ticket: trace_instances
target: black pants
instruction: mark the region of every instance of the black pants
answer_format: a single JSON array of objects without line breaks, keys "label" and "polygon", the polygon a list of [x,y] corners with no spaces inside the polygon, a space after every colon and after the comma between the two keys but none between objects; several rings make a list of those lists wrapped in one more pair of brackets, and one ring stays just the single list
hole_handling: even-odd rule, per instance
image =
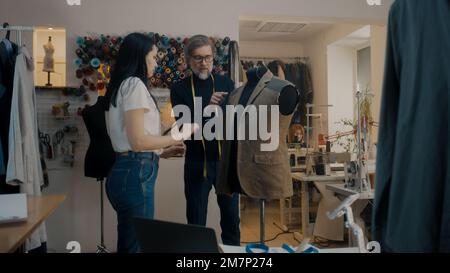
[{"label": "black pants", "polygon": [[[187,161],[185,164],[185,192],[187,213],[187,219],[189,224],[193,224],[205,226],[207,218],[207,212],[209,195],[212,188],[216,182],[217,170],[219,163],[214,161],[207,162],[207,177],[202,176],[204,167],[203,162]],[[239,196],[237,193],[230,196],[222,194],[217,194],[217,200],[221,215],[220,224],[222,231],[221,235],[222,241],[225,245],[240,245],[240,234],[239,201]]]}]

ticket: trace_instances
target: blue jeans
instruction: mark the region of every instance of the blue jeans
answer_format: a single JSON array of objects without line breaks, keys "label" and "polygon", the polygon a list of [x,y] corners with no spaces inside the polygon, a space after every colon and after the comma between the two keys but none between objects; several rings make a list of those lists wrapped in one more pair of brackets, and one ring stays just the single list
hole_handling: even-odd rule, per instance
[{"label": "blue jeans", "polygon": [[106,184],[106,191],[108,198],[117,214],[118,225],[117,228],[118,233],[117,252],[135,253],[140,251],[133,223],[133,217],[154,218],[154,191],[158,170],[159,156],[151,152],[143,152],[137,153],[129,151],[128,155],[119,155],[108,177]]},{"label": "blue jeans", "polygon": [[[209,194],[213,186],[215,187],[219,163],[214,161],[207,161],[207,178],[203,177],[203,162],[193,161],[185,162],[185,175],[184,173],[185,183],[186,211],[188,223],[197,225],[206,226]],[[220,220],[222,242],[226,245],[240,245],[240,228],[239,205],[239,194],[235,193],[231,196],[220,194],[216,195],[221,217]]]}]

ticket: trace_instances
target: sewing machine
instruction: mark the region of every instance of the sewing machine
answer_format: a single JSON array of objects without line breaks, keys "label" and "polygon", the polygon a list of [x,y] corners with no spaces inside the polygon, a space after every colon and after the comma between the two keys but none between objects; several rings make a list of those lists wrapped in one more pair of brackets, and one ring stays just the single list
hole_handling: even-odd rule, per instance
[{"label": "sewing machine", "polygon": [[353,233],[357,239],[357,245],[359,249],[360,253],[381,253],[381,248],[379,243],[374,241],[370,242],[366,245],[365,244],[364,234],[363,230],[359,225],[355,223],[354,219],[353,212],[351,205],[360,198],[360,194],[356,193],[358,194],[351,195],[344,200],[336,209],[331,212],[327,212],[327,217],[331,220],[341,217],[345,214],[346,216],[346,228],[350,229]]},{"label": "sewing machine", "polygon": [[[289,159],[291,170],[291,172],[305,172],[306,168],[306,155],[307,153],[306,148],[289,148],[288,151]],[[310,149],[310,154],[312,151],[312,149]]]}]

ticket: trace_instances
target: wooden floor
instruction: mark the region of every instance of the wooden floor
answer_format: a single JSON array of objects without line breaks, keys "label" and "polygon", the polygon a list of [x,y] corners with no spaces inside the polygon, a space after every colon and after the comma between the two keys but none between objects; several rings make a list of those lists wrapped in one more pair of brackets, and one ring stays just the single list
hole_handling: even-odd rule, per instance
[{"label": "wooden floor", "polygon": [[[260,242],[260,227],[259,206],[258,202],[250,199],[243,199],[241,203],[241,237],[242,245],[245,245],[250,242]],[[297,246],[301,243],[294,239],[293,233],[279,234],[284,232],[274,224],[275,221],[279,222],[279,212],[278,201],[273,202],[266,203],[265,214],[265,240],[273,239],[277,235],[279,235],[275,240],[266,242],[267,246],[280,246],[284,243],[295,246]]]},{"label": "wooden floor", "polygon": [[[265,240],[271,240],[266,242],[266,245],[273,247],[279,247],[285,243],[292,246],[297,246],[301,243],[294,238],[293,232],[300,232],[300,223],[294,223],[294,225],[289,226],[290,229],[288,233],[284,232],[273,223],[275,222],[279,222],[280,218],[279,207],[279,201],[272,201],[265,204]],[[260,241],[260,228],[259,205],[258,201],[250,199],[243,197],[245,198],[241,198],[241,241],[243,246],[249,243],[256,243]],[[312,244],[322,248],[328,248],[345,247],[349,244],[346,242],[338,242],[323,240],[319,238],[314,238]]]}]

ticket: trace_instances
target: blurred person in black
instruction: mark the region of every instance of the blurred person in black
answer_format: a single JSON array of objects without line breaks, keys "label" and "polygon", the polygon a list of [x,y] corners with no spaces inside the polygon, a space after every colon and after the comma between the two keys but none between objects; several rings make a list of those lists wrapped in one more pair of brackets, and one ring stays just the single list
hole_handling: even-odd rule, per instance
[{"label": "blurred person in black", "polygon": [[421,0],[396,0],[390,10],[387,42],[385,75],[382,98],[378,144],[373,227],[374,239],[380,243],[383,251],[390,252],[450,252],[450,224],[449,125],[450,61],[450,1],[446,0],[425,1]]}]

